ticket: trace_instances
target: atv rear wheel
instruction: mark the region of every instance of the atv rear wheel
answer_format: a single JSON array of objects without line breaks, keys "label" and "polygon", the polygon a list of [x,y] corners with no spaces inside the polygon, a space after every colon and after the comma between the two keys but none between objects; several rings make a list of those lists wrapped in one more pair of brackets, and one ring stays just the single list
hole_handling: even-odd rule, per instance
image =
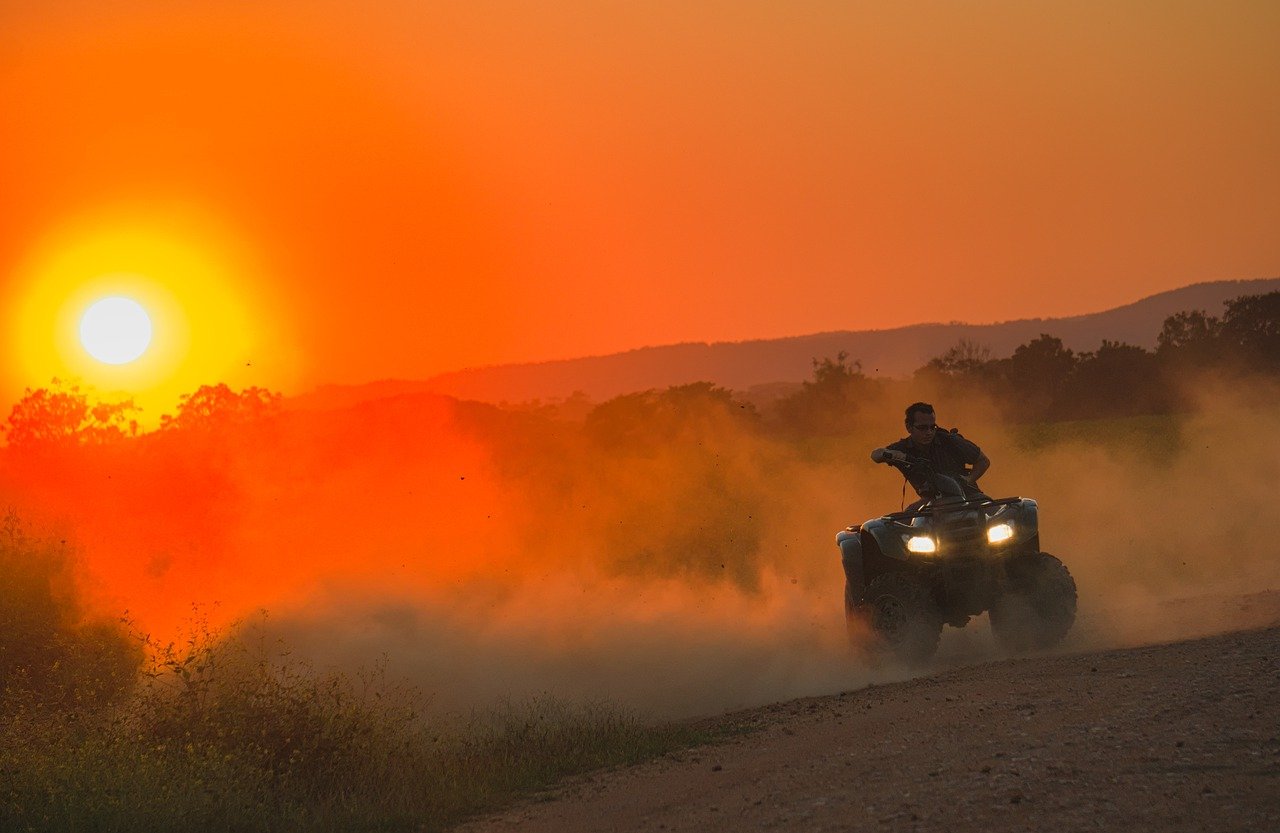
[{"label": "atv rear wheel", "polygon": [[942,626],[942,619],[926,590],[905,573],[898,571],[883,574],[874,579],[867,589],[865,609],[869,616],[871,627],[883,648],[906,662],[917,664],[927,661],[936,653]]},{"label": "atv rear wheel", "polygon": [[1009,566],[1013,587],[998,599],[990,612],[990,620],[995,636],[1008,649],[1018,651],[1049,648],[1060,642],[1073,625],[1077,608],[1077,587],[1066,566],[1054,556],[1041,552],[1019,558]]}]

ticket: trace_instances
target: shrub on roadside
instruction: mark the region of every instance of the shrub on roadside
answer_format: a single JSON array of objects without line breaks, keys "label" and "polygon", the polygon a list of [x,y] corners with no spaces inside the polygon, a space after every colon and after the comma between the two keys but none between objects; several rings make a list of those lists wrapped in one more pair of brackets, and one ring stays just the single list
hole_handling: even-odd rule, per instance
[{"label": "shrub on roadside", "polygon": [[121,623],[85,617],[78,605],[70,573],[73,550],[63,541],[35,536],[26,531],[12,511],[0,523],[0,714],[20,708],[29,710],[90,708],[104,706],[127,696],[136,683],[143,658],[142,648]]},{"label": "shrub on roadside", "polygon": [[506,704],[462,718],[431,717],[422,693],[389,682],[384,664],[352,677],[314,668],[234,633],[224,636],[201,631],[180,645],[150,646],[152,659],[142,682],[126,698],[89,707],[9,709],[0,718],[0,829],[17,831],[360,830],[438,830],[576,772],[639,761],[695,741],[695,731],[680,727],[654,727],[607,705],[575,705],[548,698]]}]

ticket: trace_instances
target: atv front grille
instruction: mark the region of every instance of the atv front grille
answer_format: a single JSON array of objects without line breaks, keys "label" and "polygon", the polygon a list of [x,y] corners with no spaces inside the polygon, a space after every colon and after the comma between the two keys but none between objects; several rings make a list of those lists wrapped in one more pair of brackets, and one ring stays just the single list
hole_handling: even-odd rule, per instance
[{"label": "atv front grille", "polygon": [[951,517],[938,519],[937,530],[940,544],[948,550],[972,550],[984,546],[987,542],[985,525],[980,513],[964,512]]}]

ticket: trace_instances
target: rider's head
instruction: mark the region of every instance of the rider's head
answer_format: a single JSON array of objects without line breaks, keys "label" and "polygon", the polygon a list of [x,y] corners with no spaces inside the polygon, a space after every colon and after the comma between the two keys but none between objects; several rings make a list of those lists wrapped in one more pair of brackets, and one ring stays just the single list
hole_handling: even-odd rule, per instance
[{"label": "rider's head", "polygon": [[905,414],[905,424],[909,432],[910,439],[915,443],[921,445],[927,445],[931,444],[936,433],[936,418],[933,405],[922,402],[916,402],[907,407]]}]

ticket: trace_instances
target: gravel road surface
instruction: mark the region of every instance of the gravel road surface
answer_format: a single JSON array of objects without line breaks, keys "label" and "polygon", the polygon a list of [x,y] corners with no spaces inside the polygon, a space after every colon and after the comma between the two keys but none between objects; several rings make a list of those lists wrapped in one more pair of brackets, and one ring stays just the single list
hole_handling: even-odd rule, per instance
[{"label": "gravel road surface", "polygon": [[998,660],[940,670],[927,677],[770,706],[719,718],[749,731],[727,742],[682,752],[644,765],[589,776],[508,812],[467,824],[466,833],[501,831],[573,833],[580,831],[902,830],[995,831],[1159,830],[1168,831],[1280,831],[1280,598],[1269,592],[1235,600],[1249,629],[1167,643]]}]

